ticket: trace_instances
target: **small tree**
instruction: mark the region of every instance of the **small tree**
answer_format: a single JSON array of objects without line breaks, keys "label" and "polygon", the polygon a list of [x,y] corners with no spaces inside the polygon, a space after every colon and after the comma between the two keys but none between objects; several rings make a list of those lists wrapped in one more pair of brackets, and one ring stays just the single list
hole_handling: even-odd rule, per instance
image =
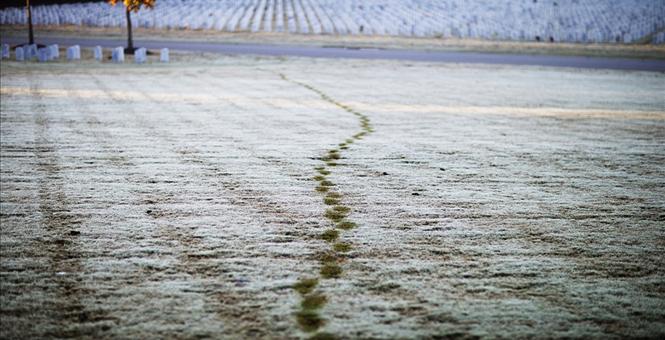
[{"label": "small tree", "polygon": [[[156,0],[122,0],[125,7],[126,17],[127,23],[128,43],[125,52],[129,54],[133,54],[135,49],[133,45],[132,30],[131,16],[131,12],[138,12],[142,7],[153,8]],[[115,6],[121,0],[107,0],[111,5]]]}]

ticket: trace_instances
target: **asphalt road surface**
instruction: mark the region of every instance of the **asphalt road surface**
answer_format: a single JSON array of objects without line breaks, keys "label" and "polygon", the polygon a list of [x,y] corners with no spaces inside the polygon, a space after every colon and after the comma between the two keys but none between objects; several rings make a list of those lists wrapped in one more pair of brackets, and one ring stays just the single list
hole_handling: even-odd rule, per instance
[{"label": "asphalt road surface", "polygon": [[[502,64],[511,65],[530,65],[600,69],[633,70],[665,72],[665,60],[654,60],[568,56],[482,53],[466,52],[427,51],[362,48],[330,47],[267,44],[230,44],[207,42],[136,40],[134,45],[151,49],[162,48],[166,47],[173,50],[235,54],[278,56],[292,56],[322,58],[345,58],[402,60],[436,62],[459,63]],[[126,41],[121,39],[61,38],[57,37],[38,38],[38,43],[45,44],[52,44],[56,43],[62,46],[72,45],[113,47],[125,46]],[[19,44],[26,40],[22,37],[1,37],[2,43]]]},{"label": "asphalt road surface", "polygon": [[[429,51],[399,50],[363,48],[329,47],[262,44],[227,44],[204,42],[136,40],[135,45],[152,49],[168,47],[169,49],[185,51],[277,56],[291,56],[321,58],[388,59],[435,62],[521,65],[530,65],[603,69],[652,71],[665,72],[665,60],[652,60],[612,58],[512,54],[461,52]],[[49,37],[38,39],[38,43],[47,44],[59,44],[63,46],[73,45],[110,47],[125,46],[125,40],[113,39],[67,38]],[[21,37],[2,37],[2,43],[18,44],[26,40]]]}]

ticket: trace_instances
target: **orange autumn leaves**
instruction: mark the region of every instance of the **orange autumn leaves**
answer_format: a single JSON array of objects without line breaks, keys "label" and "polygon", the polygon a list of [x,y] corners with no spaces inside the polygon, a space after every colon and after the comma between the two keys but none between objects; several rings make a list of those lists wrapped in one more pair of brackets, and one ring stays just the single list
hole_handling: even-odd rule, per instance
[{"label": "orange autumn leaves", "polygon": [[109,3],[114,6],[119,2],[122,2],[129,11],[131,11],[138,12],[141,8],[142,7],[153,8],[155,4],[156,0],[108,0]]}]

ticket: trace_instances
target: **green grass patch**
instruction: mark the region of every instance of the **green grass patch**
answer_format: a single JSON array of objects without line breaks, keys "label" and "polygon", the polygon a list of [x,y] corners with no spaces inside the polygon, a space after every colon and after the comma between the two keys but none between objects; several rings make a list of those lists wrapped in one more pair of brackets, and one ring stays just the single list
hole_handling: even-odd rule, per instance
[{"label": "green grass patch", "polygon": [[318,186],[317,186],[315,190],[318,192],[319,192],[323,193],[328,192],[329,188],[330,187],[320,185]]},{"label": "green grass patch", "polygon": [[315,311],[311,310],[302,310],[296,314],[296,318],[298,323],[302,330],[306,332],[314,332],[325,324],[325,320]]},{"label": "green grass patch", "polygon": [[327,161],[326,160],[326,165],[333,167],[338,165],[337,163],[331,160]]},{"label": "green grass patch", "polygon": [[340,277],[342,273],[342,269],[338,264],[334,263],[327,263],[322,266],[322,267],[320,271],[321,276],[326,279],[331,278],[338,278]]},{"label": "green grass patch", "polygon": [[333,209],[327,209],[325,212],[324,216],[329,219],[335,222],[339,222],[340,221],[346,217],[346,213],[341,212]]},{"label": "green grass patch", "polygon": [[347,207],[348,206],[337,205],[333,207],[334,210],[341,213],[346,214],[351,211],[351,208]]},{"label": "green grass patch", "polygon": [[327,251],[326,252],[322,252],[318,253],[316,257],[319,262],[323,265],[330,263],[336,263],[338,259],[335,253]]},{"label": "green grass patch", "polygon": [[339,237],[339,233],[337,230],[333,229],[328,229],[330,230],[327,230],[321,234],[320,238],[326,241],[331,242],[335,240]]},{"label": "green grass patch", "polygon": [[330,175],[328,174],[332,173],[324,168],[321,169],[317,171],[320,173],[320,174],[325,176],[326,175]]},{"label": "green grass patch", "polygon": [[321,294],[312,294],[304,297],[304,298],[301,302],[301,307],[306,310],[318,309],[324,306],[327,302],[327,298],[325,295]]},{"label": "green grass patch", "polygon": [[329,205],[335,205],[339,203],[340,201],[339,199],[328,197],[324,197],[324,204]]},{"label": "green grass patch", "polygon": [[327,157],[332,160],[337,160],[341,158],[340,154],[336,153],[329,153]]},{"label": "green grass patch", "polygon": [[349,149],[349,147],[347,146],[343,146],[341,147],[340,148],[340,149],[345,150]]},{"label": "green grass patch", "polygon": [[337,226],[338,228],[346,230],[349,230],[357,227],[357,225],[355,222],[347,221],[342,221],[337,224]]},{"label": "green grass patch", "polygon": [[322,332],[315,334],[311,337],[310,336],[309,340],[334,340],[338,339],[336,336],[330,333],[325,332]]},{"label": "green grass patch", "polygon": [[312,178],[317,181],[321,181],[325,180],[326,177],[322,175],[317,175]]},{"label": "green grass patch", "polygon": [[342,194],[337,192],[331,192],[327,194],[326,197],[331,198],[341,199],[342,198]]},{"label": "green grass patch", "polygon": [[320,182],[320,186],[325,186],[327,187],[334,186],[334,183],[328,180],[321,180]]},{"label": "green grass patch", "polygon": [[310,293],[318,284],[318,279],[314,278],[305,278],[307,279],[302,279],[300,280],[292,286],[297,292],[304,295]]},{"label": "green grass patch", "polygon": [[333,245],[333,249],[336,251],[341,252],[346,252],[350,251],[352,247],[351,244],[347,243],[339,242]]}]

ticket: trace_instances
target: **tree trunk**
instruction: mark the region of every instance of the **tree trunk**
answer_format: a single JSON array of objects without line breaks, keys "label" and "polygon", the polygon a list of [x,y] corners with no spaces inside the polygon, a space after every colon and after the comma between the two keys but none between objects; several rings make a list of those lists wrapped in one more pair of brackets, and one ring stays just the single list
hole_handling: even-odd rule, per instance
[{"label": "tree trunk", "polygon": [[34,37],[32,21],[31,8],[30,4],[30,0],[26,0],[27,14],[28,23],[29,35],[29,44],[34,44]]},{"label": "tree trunk", "polygon": [[127,29],[128,37],[127,43],[128,45],[125,52],[132,54],[133,54],[134,50],[132,34],[131,12],[131,11],[128,6],[126,8]]}]

